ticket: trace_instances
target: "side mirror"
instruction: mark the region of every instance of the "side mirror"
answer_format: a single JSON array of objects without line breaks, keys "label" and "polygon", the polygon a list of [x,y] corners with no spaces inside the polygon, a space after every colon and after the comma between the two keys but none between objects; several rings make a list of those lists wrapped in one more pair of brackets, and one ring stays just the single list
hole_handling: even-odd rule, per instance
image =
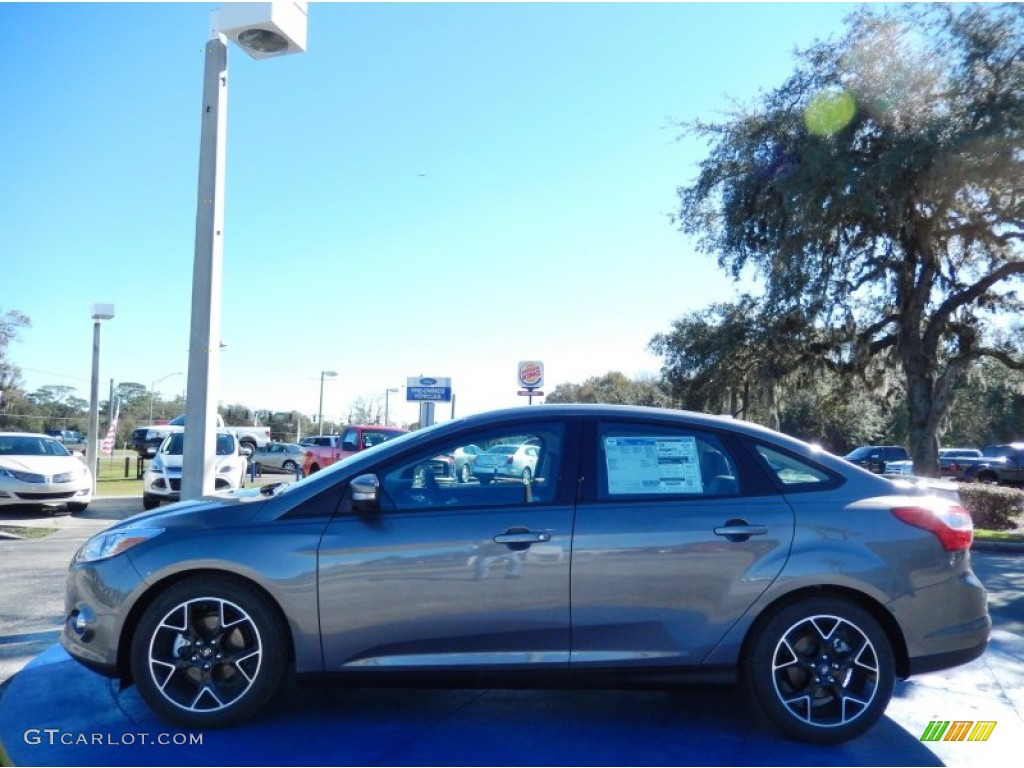
[{"label": "side mirror", "polygon": [[358,449],[357,443],[354,441],[345,441],[341,443],[341,448],[343,451],[356,452]]},{"label": "side mirror", "polygon": [[376,474],[365,474],[354,478],[350,484],[353,506],[357,511],[375,511],[378,507],[378,498],[379,482]]}]

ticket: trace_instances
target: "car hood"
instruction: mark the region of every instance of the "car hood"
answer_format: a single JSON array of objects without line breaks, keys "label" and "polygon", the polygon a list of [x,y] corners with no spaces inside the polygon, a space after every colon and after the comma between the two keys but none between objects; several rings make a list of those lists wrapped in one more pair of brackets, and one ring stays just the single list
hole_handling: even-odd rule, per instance
[{"label": "car hood", "polygon": [[254,515],[262,505],[254,502],[265,501],[268,497],[260,494],[258,488],[249,488],[229,494],[207,497],[203,499],[177,502],[151,511],[139,513],[116,524],[107,530],[136,527],[178,528],[192,526],[214,527],[222,525],[230,526],[244,523]]}]

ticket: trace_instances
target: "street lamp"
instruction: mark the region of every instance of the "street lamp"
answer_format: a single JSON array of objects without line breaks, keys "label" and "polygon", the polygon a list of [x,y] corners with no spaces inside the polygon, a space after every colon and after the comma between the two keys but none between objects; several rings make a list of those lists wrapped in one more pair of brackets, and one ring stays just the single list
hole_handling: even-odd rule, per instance
[{"label": "street lamp", "polygon": [[97,478],[97,441],[99,429],[98,399],[99,393],[100,322],[104,320],[108,320],[114,318],[114,304],[92,304],[91,317],[93,321],[93,339],[89,418],[88,423],[88,438],[86,448],[86,463],[92,475],[93,481],[93,493],[95,493]]},{"label": "street lamp", "polygon": [[174,372],[166,375],[153,381],[151,385],[150,396],[151,403],[150,414],[149,424],[153,424],[154,414],[155,385],[173,376],[179,375],[183,372]]},{"label": "street lamp", "polygon": [[219,349],[221,309],[224,191],[224,155],[226,134],[227,54],[226,39],[231,38],[255,60],[304,51],[306,38],[306,2],[228,3],[211,14],[210,36],[205,48],[205,56],[192,295],[186,410],[186,429],[184,434],[181,499],[197,499],[214,491],[217,399],[219,356],[213,352]]},{"label": "street lamp", "polygon": [[335,378],[338,374],[334,371],[322,371],[320,377],[320,394],[318,415],[319,435],[323,436],[323,404],[324,382],[325,377]]},{"label": "street lamp", "polygon": [[387,388],[385,391],[385,411],[384,415],[385,419],[385,426],[390,426],[389,421],[389,394],[399,392],[399,388]]}]

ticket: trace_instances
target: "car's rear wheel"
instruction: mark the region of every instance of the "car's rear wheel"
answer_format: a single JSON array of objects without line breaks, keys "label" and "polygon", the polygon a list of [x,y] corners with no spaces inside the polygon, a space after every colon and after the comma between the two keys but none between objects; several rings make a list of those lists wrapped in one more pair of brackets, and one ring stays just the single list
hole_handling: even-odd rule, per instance
[{"label": "car's rear wheel", "polygon": [[532,472],[528,467],[523,470],[521,477],[523,484],[530,484],[532,481]]},{"label": "car's rear wheel", "polygon": [[895,661],[888,637],[868,611],[842,598],[810,598],[782,606],[755,629],[741,672],[744,684],[767,718],[785,733],[799,740],[822,744],[839,743],[863,734],[881,718],[891,697],[895,680]]},{"label": "car's rear wheel", "polygon": [[297,463],[291,460],[286,460],[281,467],[288,472],[294,474],[297,468]]},{"label": "car's rear wheel", "polygon": [[167,719],[191,727],[218,727],[236,724],[250,718],[263,707],[280,687],[288,665],[287,626],[277,609],[257,589],[239,580],[197,576],[168,587],[144,612],[131,641],[131,669],[141,696],[152,709]]},{"label": "car's rear wheel", "polygon": [[493,480],[492,476],[484,475],[478,477],[479,482],[484,485],[489,484]]},{"label": "car's rear wheel", "polygon": [[468,464],[464,464],[459,468],[458,475],[458,481],[462,483],[466,483],[470,482],[471,476],[470,468]]}]

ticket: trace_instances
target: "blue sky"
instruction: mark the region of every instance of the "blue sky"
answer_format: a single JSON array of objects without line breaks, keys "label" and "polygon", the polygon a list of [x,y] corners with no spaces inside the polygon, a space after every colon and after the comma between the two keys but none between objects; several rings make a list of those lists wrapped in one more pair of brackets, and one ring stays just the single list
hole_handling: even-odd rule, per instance
[{"label": "blue sky", "polygon": [[[711,120],[782,81],[793,69],[792,50],[838,33],[851,4],[607,3],[311,3],[306,54],[257,63],[233,46],[229,51],[222,354],[218,399],[257,408],[316,412],[322,369],[340,373],[325,385],[324,414],[341,416],[355,397],[373,398],[419,374],[451,377],[459,415],[526,402],[516,395],[516,363],[527,358],[545,362],[545,389],[619,369],[628,375],[657,374],[660,361],[646,351],[648,340],[682,314],[732,296],[737,288],[669,222],[678,186],[691,182],[705,147],[696,140],[679,141],[676,122],[699,117]],[[88,399],[92,329],[88,311],[94,302],[114,303],[117,316],[102,329],[101,393],[111,380],[146,384],[187,368],[203,57],[211,3],[0,4],[0,309],[28,313],[33,323],[8,350],[30,391],[46,384],[70,385]],[[412,421],[417,411],[400,395],[392,397],[392,414]],[[185,391],[182,374],[156,385],[167,396]]]}]

